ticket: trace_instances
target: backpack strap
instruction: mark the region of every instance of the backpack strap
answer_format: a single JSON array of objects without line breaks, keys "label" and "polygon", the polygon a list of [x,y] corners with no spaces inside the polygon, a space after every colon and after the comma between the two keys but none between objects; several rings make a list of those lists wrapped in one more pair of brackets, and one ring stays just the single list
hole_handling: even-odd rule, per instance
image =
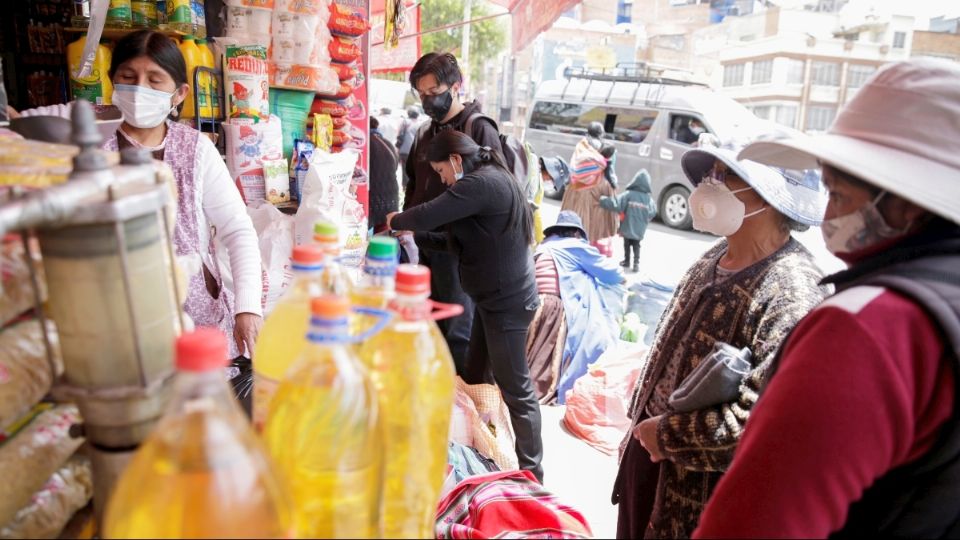
[{"label": "backpack strap", "polygon": [[486,115],[478,111],[474,111],[474,112],[470,114],[464,124],[463,133],[473,138],[472,131],[473,125],[477,119],[482,118],[487,120],[492,123],[492,124],[499,134],[499,127],[493,119]]}]

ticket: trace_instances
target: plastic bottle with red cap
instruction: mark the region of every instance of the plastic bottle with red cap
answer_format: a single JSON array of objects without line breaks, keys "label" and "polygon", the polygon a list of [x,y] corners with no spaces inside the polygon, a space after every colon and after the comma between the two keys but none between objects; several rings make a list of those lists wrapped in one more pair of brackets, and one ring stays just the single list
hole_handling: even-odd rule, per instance
[{"label": "plastic bottle with red cap", "polygon": [[[433,538],[436,506],[446,471],[448,438],[455,391],[454,364],[447,345],[434,319],[433,304],[430,300],[430,271],[425,266],[399,265],[396,275],[396,296],[389,304],[394,316],[388,327],[361,345],[361,359],[369,370],[379,398],[384,434],[384,506],[380,521],[386,538]],[[448,307],[447,312],[457,311]]]},{"label": "plastic bottle with red cap", "polygon": [[382,496],[381,487],[383,449],[378,414],[377,395],[367,372],[352,351],[348,329],[349,302],[343,297],[323,296],[312,301],[312,315],[307,349],[292,367],[278,389],[272,402],[263,433],[269,452],[282,469],[291,487],[297,536],[303,538],[380,538],[379,516]]},{"label": "plastic bottle with red cap", "polygon": [[133,457],[121,476],[107,506],[101,531],[104,538],[288,538],[293,532],[293,512],[282,478],[240,408],[224,376],[224,368],[228,365],[226,337],[218,330],[202,328],[179,337],[176,346],[176,375],[171,398],[164,415]]},{"label": "plastic bottle with red cap", "polygon": [[327,263],[323,275],[322,282],[327,293],[345,297],[349,296],[352,284],[347,272],[340,260],[341,255],[340,232],[339,226],[335,223],[327,221],[320,221],[315,224],[313,237],[314,243],[320,246],[324,251]]},{"label": "plastic bottle with red cap", "polygon": [[253,422],[257,430],[262,429],[270,402],[279,383],[295,360],[300,357],[306,347],[304,337],[307,333],[310,316],[310,301],[324,293],[322,281],[326,258],[323,249],[317,245],[303,245],[294,248],[292,260],[293,279],[291,284],[278,301],[274,311],[267,316],[257,342],[253,359],[254,377],[253,400]]}]

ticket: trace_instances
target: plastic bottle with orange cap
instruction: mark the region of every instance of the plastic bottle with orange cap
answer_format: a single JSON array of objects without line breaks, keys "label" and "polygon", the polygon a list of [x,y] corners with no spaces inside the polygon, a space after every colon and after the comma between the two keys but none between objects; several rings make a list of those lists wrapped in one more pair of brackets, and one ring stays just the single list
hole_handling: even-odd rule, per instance
[{"label": "plastic bottle with orange cap", "polygon": [[202,328],[178,338],[176,346],[176,374],[172,397],[164,415],[123,472],[108,503],[101,532],[103,538],[288,538],[293,532],[293,513],[282,479],[236,401],[224,377],[224,369],[228,363],[226,338],[219,330]]},{"label": "plastic bottle with orange cap", "polygon": [[261,430],[272,399],[277,387],[295,360],[302,354],[307,344],[304,338],[308,331],[311,299],[322,295],[325,291],[322,281],[325,264],[325,253],[320,245],[303,245],[294,248],[292,259],[293,282],[280,298],[273,312],[266,319],[260,333],[254,353],[253,423],[257,430]]},{"label": "plastic bottle with orange cap", "polygon": [[383,450],[378,413],[378,398],[369,376],[352,351],[348,320],[349,304],[345,297],[323,296],[311,301],[312,314],[307,349],[290,369],[274,396],[263,432],[270,454],[283,470],[290,486],[293,501],[297,536],[305,538],[381,538],[379,522],[382,492],[381,487]]},{"label": "plastic bottle with orange cap", "polygon": [[388,538],[433,538],[436,506],[446,471],[448,438],[454,398],[455,381],[453,360],[435,319],[454,316],[462,312],[462,307],[430,302],[430,271],[427,267],[403,264],[398,267],[396,275],[396,295],[389,303],[393,318],[385,329],[361,344],[361,360],[368,368],[379,398],[384,437],[384,506],[381,516],[382,534]]}]

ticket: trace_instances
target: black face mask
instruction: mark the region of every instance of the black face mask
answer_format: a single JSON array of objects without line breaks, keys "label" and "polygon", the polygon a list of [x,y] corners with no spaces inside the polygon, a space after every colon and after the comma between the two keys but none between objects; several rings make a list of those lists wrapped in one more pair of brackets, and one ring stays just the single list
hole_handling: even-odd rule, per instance
[{"label": "black face mask", "polygon": [[437,95],[424,95],[421,100],[424,111],[433,121],[438,123],[442,122],[451,109],[453,98],[450,90]]}]

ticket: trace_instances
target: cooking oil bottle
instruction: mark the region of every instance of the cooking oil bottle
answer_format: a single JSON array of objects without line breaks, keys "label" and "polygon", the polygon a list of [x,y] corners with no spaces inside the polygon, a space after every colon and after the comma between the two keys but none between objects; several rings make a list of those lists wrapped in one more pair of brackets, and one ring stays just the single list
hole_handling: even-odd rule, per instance
[{"label": "cooking oil bottle", "polygon": [[106,508],[102,532],[104,538],[286,538],[293,533],[292,509],[282,480],[238,405],[224,377],[228,350],[225,336],[216,329],[202,328],[180,337],[177,342],[177,373],[171,401],[164,416],[134,456],[120,478]]},{"label": "cooking oil bottle", "polygon": [[[370,241],[367,248],[360,280],[350,293],[351,302],[354,306],[382,310],[386,310],[395,293],[395,278],[398,261],[399,246],[397,240],[391,237],[381,236],[375,236]],[[372,327],[376,323],[377,318],[368,314],[356,313],[351,316],[351,335],[358,336]]]},{"label": "cooking oil bottle", "polygon": [[430,272],[425,266],[399,265],[396,276],[396,296],[389,304],[395,316],[387,328],[361,346],[361,359],[367,367],[378,393],[384,437],[384,507],[381,516],[382,533],[388,538],[432,538],[434,534],[435,514],[447,462],[447,445],[455,389],[454,366],[447,344],[431,316],[430,289]]},{"label": "cooking oil bottle", "polygon": [[378,415],[377,394],[366,371],[352,352],[349,344],[348,321],[349,303],[346,298],[329,295],[313,299],[308,348],[289,371],[273,399],[263,434],[270,453],[283,470],[291,488],[297,536],[303,538],[381,538],[379,523],[381,496],[383,450]]},{"label": "cooking oil bottle", "polygon": [[73,99],[84,99],[96,105],[111,105],[113,88],[109,75],[109,70],[111,62],[111,51],[105,44],[106,40],[102,40],[97,47],[92,67],[89,76],[82,78],[78,77],[82,61],[82,54],[86,39],[85,33],[81,37],[67,46],[67,54],[70,73],[69,77],[71,94]]},{"label": "cooking oil bottle", "polygon": [[187,35],[182,38],[179,48],[186,62],[189,91],[181,113],[181,118],[188,119],[195,118],[197,113],[194,99],[195,93],[199,90],[195,84],[195,74],[196,68],[203,65],[203,55],[197,46],[193,35]]},{"label": "cooking oil bottle", "polygon": [[320,221],[315,224],[313,240],[318,245],[322,247],[326,256],[326,263],[322,280],[325,291],[331,294],[347,297],[352,286],[346,270],[340,262],[341,251],[339,226],[335,223],[327,221]]},{"label": "cooking oil bottle", "polygon": [[306,347],[305,337],[309,327],[311,300],[323,294],[321,282],[324,266],[324,254],[320,247],[315,245],[295,246],[292,259],[293,281],[263,325],[254,352],[253,422],[257,430],[262,430],[272,398],[279,384],[291,366],[301,355]]},{"label": "cooking oil bottle", "polygon": [[[201,114],[204,117],[211,117],[218,120],[222,114],[219,81],[217,78],[208,73],[204,72],[201,78],[201,85],[204,89],[207,99],[208,108],[204,109],[203,104]],[[207,39],[199,39],[195,42],[201,53],[202,61],[203,66],[212,70],[216,68],[215,58]]]}]

